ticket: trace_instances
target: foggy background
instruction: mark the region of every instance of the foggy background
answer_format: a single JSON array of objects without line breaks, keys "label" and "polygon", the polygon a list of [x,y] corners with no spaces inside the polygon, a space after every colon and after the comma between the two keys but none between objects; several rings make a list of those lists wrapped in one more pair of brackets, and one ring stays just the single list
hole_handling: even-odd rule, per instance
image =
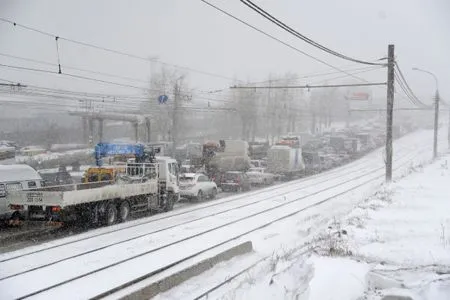
[{"label": "foggy background", "polygon": [[[0,4],[0,17],[63,37],[108,48],[151,59],[149,62],[59,40],[59,58],[63,72],[133,86],[126,87],[53,74],[0,67],[0,83],[18,83],[37,87],[107,95],[119,95],[123,97],[98,97],[95,101],[83,100],[81,95],[61,97],[3,89],[0,95],[0,131],[4,138],[24,139],[37,144],[43,139],[64,142],[83,141],[80,118],[66,115],[66,110],[118,111],[124,113],[147,113],[152,115],[153,138],[166,140],[171,138],[171,123],[175,82],[180,79],[180,102],[183,107],[191,107],[179,112],[179,135],[186,138],[199,136],[249,138],[257,136],[262,138],[291,131],[308,130],[311,122],[311,112],[322,113],[322,119],[344,120],[348,108],[344,100],[345,90],[283,90],[239,91],[227,89],[232,85],[255,81],[267,86],[269,78],[273,85],[343,83],[355,83],[355,78],[344,78],[338,73],[317,77],[313,75],[336,71],[263,36],[197,0],[123,1],[32,1],[2,0]],[[444,0],[360,1],[356,0],[282,1],[266,0],[256,2],[297,30],[332,49],[353,57],[369,61],[386,58],[388,43],[395,43],[397,59],[411,87],[424,103],[430,104],[435,90],[433,78],[411,70],[412,66],[431,70],[440,80],[440,92],[443,99],[450,99],[450,89],[445,81],[450,76],[450,37],[448,33],[450,4]],[[42,69],[57,73],[58,57],[54,38],[0,22],[0,64]],[[257,15],[238,1],[212,1],[211,2],[249,23],[314,56],[342,69],[361,68],[320,51],[293,37]],[[133,136],[130,124],[110,121],[105,128],[105,139]],[[369,91],[373,107],[385,107],[386,89],[373,87]],[[356,75],[369,81],[386,82],[386,68],[366,72]],[[396,97],[396,107],[408,107],[408,101],[398,93]],[[169,95],[168,105],[157,105],[157,97],[162,94]],[[97,73],[81,72],[80,67]]]}]

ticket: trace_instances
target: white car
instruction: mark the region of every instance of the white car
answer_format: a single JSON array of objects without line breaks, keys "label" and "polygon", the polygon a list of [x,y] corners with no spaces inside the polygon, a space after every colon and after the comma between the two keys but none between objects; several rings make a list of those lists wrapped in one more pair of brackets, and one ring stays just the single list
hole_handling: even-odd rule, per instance
[{"label": "white car", "polygon": [[274,183],[275,181],[275,175],[271,173],[266,172],[266,168],[257,167],[255,168],[250,168],[246,173],[249,178],[251,184],[254,185],[269,185]]},{"label": "white car", "polygon": [[200,201],[206,198],[214,199],[217,194],[217,186],[215,182],[210,180],[205,174],[186,173],[179,176],[180,194],[181,197],[191,199],[196,199]]},{"label": "white car", "polygon": [[267,165],[265,161],[261,160],[251,160],[250,163],[253,169],[254,168],[265,168]]}]

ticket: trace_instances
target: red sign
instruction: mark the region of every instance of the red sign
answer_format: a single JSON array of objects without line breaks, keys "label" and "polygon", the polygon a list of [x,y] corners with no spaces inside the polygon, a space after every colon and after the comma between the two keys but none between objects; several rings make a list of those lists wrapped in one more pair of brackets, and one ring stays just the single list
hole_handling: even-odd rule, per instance
[{"label": "red sign", "polygon": [[368,93],[360,92],[356,92],[358,93],[353,93],[348,96],[347,95],[347,100],[358,100],[365,101],[369,100],[370,96]]}]

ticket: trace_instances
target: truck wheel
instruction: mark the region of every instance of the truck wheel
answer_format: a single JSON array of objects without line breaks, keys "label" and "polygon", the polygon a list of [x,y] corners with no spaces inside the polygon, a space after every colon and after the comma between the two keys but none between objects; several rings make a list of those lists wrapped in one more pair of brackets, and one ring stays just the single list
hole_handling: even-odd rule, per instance
[{"label": "truck wheel", "polygon": [[174,205],[175,199],[174,200],[175,196],[176,195],[170,194],[168,194],[167,197],[164,209],[165,212],[170,211],[172,210]]},{"label": "truck wheel", "polygon": [[197,201],[203,201],[204,197],[203,198],[203,193],[200,189],[197,195]]},{"label": "truck wheel", "polygon": [[129,201],[124,201],[126,202],[122,202],[119,209],[119,214],[120,222],[124,222],[127,221],[128,218],[130,213],[130,206],[128,202]]},{"label": "truck wheel", "polygon": [[107,226],[113,225],[117,220],[117,216],[118,214],[116,206],[113,203],[109,203],[106,210],[105,221],[107,222],[105,222]]}]

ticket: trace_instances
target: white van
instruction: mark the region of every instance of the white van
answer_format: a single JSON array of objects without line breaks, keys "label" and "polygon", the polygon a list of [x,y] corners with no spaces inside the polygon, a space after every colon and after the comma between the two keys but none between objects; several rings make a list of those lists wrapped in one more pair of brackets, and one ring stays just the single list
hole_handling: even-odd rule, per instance
[{"label": "white van", "polygon": [[43,181],[38,172],[28,165],[20,164],[18,165],[0,165],[0,220],[5,220],[23,218],[25,211],[22,209],[11,210],[8,203],[7,196],[8,191],[14,191],[38,188],[42,187]]}]

